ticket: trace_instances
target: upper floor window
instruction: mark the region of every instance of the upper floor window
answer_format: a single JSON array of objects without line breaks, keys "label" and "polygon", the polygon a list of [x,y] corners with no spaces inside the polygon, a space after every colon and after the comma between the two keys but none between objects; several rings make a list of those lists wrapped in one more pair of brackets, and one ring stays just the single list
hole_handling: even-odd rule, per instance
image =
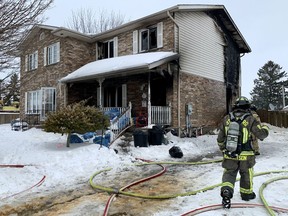
[{"label": "upper floor window", "polygon": [[98,42],[96,45],[96,59],[101,59],[112,58],[118,56],[118,38],[116,37],[111,40],[110,40],[103,42]]},{"label": "upper floor window", "polygon": [[140,30],[140,51],[146,51],[152,49],[157,48],[157,27],[153,27],[144,30]]},{"label": "upper floor window", "polygon": [[25,56],[25,71],[30,71],[38,68],[38,51],[36,51],[33,53]]},{"label": "upper floor window", "polygon": [[56,63],[60,61],[60,42],[58,42],[56,43],[44,48],[44,66],[47,65],[55,64]]},{"label": "upper floor window", "polygon": [[158,25],[151,26],[147,28],[139,30],[140,31],[137,30],[133,32],[133,53],[143,52],[148,51],[152,49],[163,47],[163,23],[161,22],[159,23],[156,24]]}]

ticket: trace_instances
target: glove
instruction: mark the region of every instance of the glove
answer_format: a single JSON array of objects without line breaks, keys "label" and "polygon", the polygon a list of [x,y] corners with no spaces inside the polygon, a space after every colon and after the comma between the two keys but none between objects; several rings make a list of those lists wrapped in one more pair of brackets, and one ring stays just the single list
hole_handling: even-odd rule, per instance
[{"label": "glove", "polygon": [[229,152],[228,150],[224,150],[223,152],[223,156],[224,154],[231,158],[235,158],[239,155],[235,152]]}]

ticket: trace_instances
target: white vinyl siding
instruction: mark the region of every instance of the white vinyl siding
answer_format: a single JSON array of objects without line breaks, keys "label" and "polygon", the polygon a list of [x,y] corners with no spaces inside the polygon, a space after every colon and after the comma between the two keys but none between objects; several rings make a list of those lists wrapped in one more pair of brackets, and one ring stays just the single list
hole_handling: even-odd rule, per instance
[{"label": "white vinyl siding", "polygon": [[181,71],[219,81],[224,81],[224,53],[225,41],[223,37],[223,34],[215,24],[213,19],[206,14],[202,12],[184,12],[176,14],[176,21],[180,28],[179,38],[180,44],[179,51],[181,55]]}]

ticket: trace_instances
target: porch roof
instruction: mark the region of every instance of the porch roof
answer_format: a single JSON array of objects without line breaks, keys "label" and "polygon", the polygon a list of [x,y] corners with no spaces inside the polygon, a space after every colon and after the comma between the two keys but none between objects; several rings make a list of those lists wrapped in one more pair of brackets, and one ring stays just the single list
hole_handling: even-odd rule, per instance
[{"label": "porch roof", "polygon": [[180,55],[178,53],[170,52],[151,52],[147,53],[137,54],[117,57],[100,60],[95,61],[87,64],[76,70],[65,77],[61,78],[58,82],[67,83],[89,80],[100,78],[104,78],[110,76],[120,76],[130,74],[138,73],[142,73],[149,70],[168,62],[174,60],[178,59]]}]

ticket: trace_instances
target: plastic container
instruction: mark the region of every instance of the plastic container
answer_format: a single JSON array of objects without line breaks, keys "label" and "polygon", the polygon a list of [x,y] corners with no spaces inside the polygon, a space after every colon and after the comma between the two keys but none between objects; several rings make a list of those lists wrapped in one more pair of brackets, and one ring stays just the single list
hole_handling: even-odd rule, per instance
[{"label": "plastic container", "polygon": [[147,132],[140,130],[135,130],[133,133],[134,142],[134,146],[137,147],[148,147],[148,136]]},{"label": "plastic container", "polygon": [[161,128],[157,126],[153,126],[153,128],[148,130],[148,134],[149,136],[148,141],[149,139],[149,145],[161,145],[164,138],[164,134],[162,129]]}]

